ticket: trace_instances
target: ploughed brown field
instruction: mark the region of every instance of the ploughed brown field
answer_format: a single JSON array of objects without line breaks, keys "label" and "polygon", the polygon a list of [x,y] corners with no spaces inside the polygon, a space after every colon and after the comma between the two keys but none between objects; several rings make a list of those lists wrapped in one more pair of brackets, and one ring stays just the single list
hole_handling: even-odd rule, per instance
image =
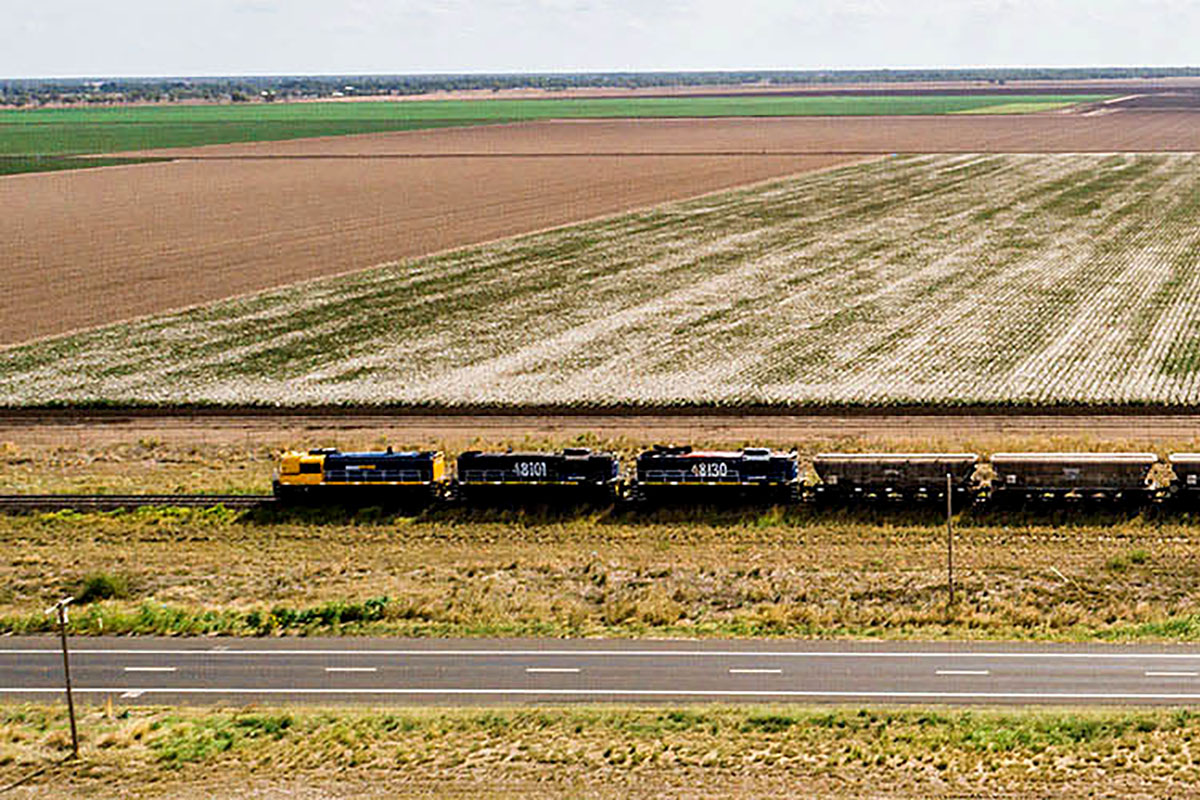
[{"label": "ploughed brown field", "polygon": [[0,178],[0,261],[5,271],[0,299],[0,346],[376,265],[849,161],[834,156],[651,157],[562,158],[362,159],[198,162],[192,161]]},{"label": "ploughed brown field", "polygon": [[0,346],[417,256],[891,152],[951,152],[1200,151],[1200,113],[1161,111],[1013,116],[572,121],[398,133],[169,151],[183,159],[169,163],[0,178],[0,261],[5,271],[0,299]]}]

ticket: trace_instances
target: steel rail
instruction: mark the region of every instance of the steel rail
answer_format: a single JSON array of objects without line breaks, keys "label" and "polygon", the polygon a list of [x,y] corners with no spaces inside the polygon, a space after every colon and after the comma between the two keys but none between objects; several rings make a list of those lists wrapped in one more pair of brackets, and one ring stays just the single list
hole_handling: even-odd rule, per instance
[{"label": "steel rail", "polygon": [[0,495],[0,511],[109,510],[115,510],[145,507],[176,507],[203,508],[219,506],[236,509],[251,509],[273,505],[276,501],[272,495],[165,494],[120,495],[112,494],[84,494],[15,495]]}]

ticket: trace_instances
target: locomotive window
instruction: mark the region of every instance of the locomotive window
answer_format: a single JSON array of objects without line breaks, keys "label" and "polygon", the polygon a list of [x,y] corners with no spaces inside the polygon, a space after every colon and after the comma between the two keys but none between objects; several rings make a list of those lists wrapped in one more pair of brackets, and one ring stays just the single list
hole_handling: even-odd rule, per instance
[{"label": "locomotive window", "polygon": [[319,463],[311,462],[302,462],[300,465],[300,474],[321,474],[321,466]]}]

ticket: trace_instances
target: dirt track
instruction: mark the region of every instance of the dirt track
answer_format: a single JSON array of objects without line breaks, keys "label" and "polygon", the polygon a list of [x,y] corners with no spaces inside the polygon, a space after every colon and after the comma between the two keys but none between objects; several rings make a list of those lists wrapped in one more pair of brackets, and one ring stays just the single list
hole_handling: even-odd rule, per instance
[{"label": "dirt track", "polygon": [[203,443],[210,445],[234,444],[376,446],[389,442],[400,446],[442,446],[459,449],[475,442],[565,441],[581,435],[641,444],[667,441],[728,443],[767,442],[783,446],[815,441],[856,440],[881,447],[1016,444],[1073,447],[1181,447],[1193,442],[1200,444],[1200,414],[1145,415],[1121,414],[906,414],[866,413],[845,415],[721,414],[583,414],[562,416],[523,414],[402,415],[394,414],[190,414],[186,412],[163,416],[146,416],[117,412],[82,413],[72,418],[52,412],[43,416],[0,414],[0,443],[10,442],[21,448],[67,446],[96,448],[148,438],[176,445]]},{"label": "dirt track", "polygon": [[1092,115],[582,121],[541,123],[200,148],[173,152],[196,160],[96,170],[0,178],[0,263],[5,266],[0,295],[0,346],[457,247],[890,152],[1000,151],[1022,152],[1200,150],[1200,113],[1121,111]]}]

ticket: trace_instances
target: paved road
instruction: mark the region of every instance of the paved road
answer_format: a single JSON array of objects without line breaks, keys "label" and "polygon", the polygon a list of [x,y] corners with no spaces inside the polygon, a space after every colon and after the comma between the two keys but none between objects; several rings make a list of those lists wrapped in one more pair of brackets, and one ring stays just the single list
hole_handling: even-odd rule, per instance
[{"label": "paved road", "polygon": [[[76,639],[72,643],[72,677],[83,700],[158,704],[342,702],[462,704],[557,702],[678,702],[682,701],[1027,704],[1200,704],[1200,647],[1043,646],[998,644],[855,643],[755,641],[723,642],[335,639],[318,640],[150,639]],[[9,638],[0,640],[0,698],[11,700],[58,700],[61,696],[61,658],[55,638]]]}]

